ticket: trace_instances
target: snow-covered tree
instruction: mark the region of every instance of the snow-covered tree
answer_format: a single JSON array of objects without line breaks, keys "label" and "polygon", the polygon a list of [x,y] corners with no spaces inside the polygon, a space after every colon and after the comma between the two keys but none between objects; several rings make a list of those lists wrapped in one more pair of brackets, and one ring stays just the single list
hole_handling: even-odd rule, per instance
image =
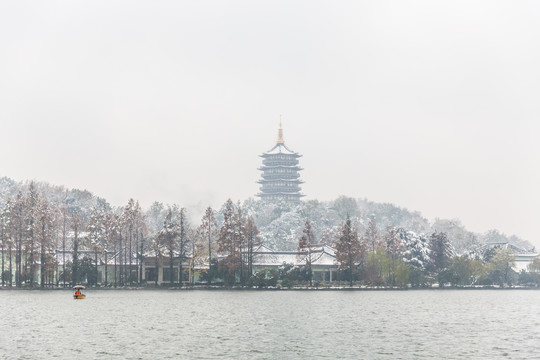
[{"label": "snow-covered tree", "polygon": [[177,248],[177,239],[179,235],[179,225],[176,218],[174,216],[174,212],[172,212],[177,210],[173,208],[169,208],[161,229],[158,236],[160,248],[164,247],[168,253],[169,257],[169,267],[170,285],[174,285],[174,278],[175,278],[173,270],[174,253]]},{"label": "snow-covered tree", "polygon": [[376,249],[384,246],[382,241],[381,236],[377,228],[376,222],[372,219],[370,219],[366,230],[364,234],[363,241],[367,247],[370,252],[375,252]]},{"label": "snow-covered tree", "polygon": [[335,245],[336,247],[336,260],[339,266],[340,270],[345,271],[347,274],[349,279],[349,283],[351,287],[353,286],[354,276],[358,264],[364,256],[364,251],[360,242],[359,239],[357,230],[352,227],[350,217],[348,216],[343,224],[341,234]]},{"label": "snow-covered tree", "polygon": [[[206,242],[206,262],[208,265],[208,273],[207,280],[209,286],[212,281],[212,276],[213,272],[211,268],[212,264],[212,256],[216,256],[215,255],[217,251],[217,246],[216,242],[218,235],[218,227],[214,212],[212,208],[208,207],[205,212],[204,216],[202,217],[200,226],[198,227],[197,232],[199,238],[202,242]],[[201,256],[202,254],[201,249],[198,249],[197,253],[201,252]]]},{"label": "snow-covered tree", "polygon": [[312,281],[313,275],[312,268],[312,264],[314,260],[313,247],[316,243],[315,235],[314,235],[310,221],[306,219],[303,231],[298,243],[298,249],[297,251],[299,260],[305,264],[306,269],[310,285],[312,287]]},{"label": "snow-covered tree", "polygon": [[79,259],[79,255],[80,235],[84,228],[84,219],[80,211],[76,209],[71,213],[70,220],[70,227],[73,233],[73,242],[72,247],[73,251],[72,274],[71,278],[72,280],[72,286],[78,283],[79,279],[79,268],[80,264]]},{"label": "snow-covered tree", "polygon": [[53,238],[55,233],[55,221],[54,212],[48,200],[44,197],[40,197],[38,201],[36,215],[36,238],[39,245],[40,257],[40,286],[44,288],[47,275],[52,273],[52,272],[56,266],[56,260],[49,254],[56,249],[53,242]]},{"label": "snow-covered tree", "polygon": [[247,271],[248,277],[251,277],[253,273],[253,264],[256,259],[255,251],[261,244],[261,240],[259,236],[259,232],[252,217],[248,217],[245,228],[246,242],[246,248],[244,251],[246,258],[245,262],[247,263]]},{"label": "snow-covered tree", "polygon": [[241,257],[242,239],[241,234],[238,233],[239,228],[237,212],[231,199],[228,199],[224,206],[223,213],[223,223],[219,231],[218,244],[218,251],[221,255],[221,259],[219,263],[220,269],[224,270],[226,283],[234,285],[236,272],[240,268],[241,262]]},{"label": "snow-covered tree", "polygon": [[435,272],[438,272],[448,266],[449,259],[453,255],[453,251],[447,236],[446,233],[433,233],[430,237],[429,241],[430,255],[431,262],[430,263],[430,269]]}]

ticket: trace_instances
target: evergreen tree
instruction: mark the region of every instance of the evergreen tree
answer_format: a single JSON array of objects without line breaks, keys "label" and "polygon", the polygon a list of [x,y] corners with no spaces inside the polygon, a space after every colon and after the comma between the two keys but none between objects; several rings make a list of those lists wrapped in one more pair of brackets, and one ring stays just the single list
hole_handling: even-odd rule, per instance
[{"label": "evergreen tree", "polygon": [[342,228],[341,234],[336,243],[336,260],[339,265],[340,270],[344,270],[348,275],[350,287],[353,287],[354,273],[357,265],[363,257],[363,253],[364,251],[360,243],[357,230],[352,228],[350,217],[348,214]]},{"label": "evergreen tree", "polygon": [[441,232],[439,233],[433,233],[430,237],[429,243],[430,253],[430,270],[437,273],[448,266],[450,257],[452,256],[452,251],[451,246],[447,237],[446,233]]}]

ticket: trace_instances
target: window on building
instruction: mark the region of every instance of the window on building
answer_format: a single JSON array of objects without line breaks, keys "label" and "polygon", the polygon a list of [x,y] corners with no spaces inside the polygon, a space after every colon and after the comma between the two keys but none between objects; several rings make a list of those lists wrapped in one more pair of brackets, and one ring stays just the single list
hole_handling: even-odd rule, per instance
[{"label": "window on building", "polygon": [[157,281],[157,272],[155,268],[146,268],[145,275],[146,282],[147,281]]},{"label": "window on building", "polygon": [[[170,268],[163,268],[163,281],[171,282],[171,274]],[[173,280],[172,281],[178,281],[178,272],[176,268],[173,268],[173,273],[172,271],[173,276]]]}]

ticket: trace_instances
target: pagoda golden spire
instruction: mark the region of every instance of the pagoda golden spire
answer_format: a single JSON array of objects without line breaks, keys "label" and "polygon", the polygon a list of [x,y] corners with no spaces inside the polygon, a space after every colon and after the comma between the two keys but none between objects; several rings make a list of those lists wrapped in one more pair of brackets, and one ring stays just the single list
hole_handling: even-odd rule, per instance
[{"label": "pagoda golden spire", "polygon": [[277,143],[280,144],[284,144],[283,133],[281,117],[281,114],[280,116],[280,126],[278,132],[278,138]]}]

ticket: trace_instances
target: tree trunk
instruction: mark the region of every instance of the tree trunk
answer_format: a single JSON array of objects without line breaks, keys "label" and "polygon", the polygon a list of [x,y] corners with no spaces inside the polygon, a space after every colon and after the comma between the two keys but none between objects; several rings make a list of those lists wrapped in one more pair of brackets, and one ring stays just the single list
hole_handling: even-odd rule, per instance
[{"label": "tree trunk", "polygon": [[208,264],[208,271],[207,284],[210,285],[211,285],[212,267],[212,261],[211,236],[211,228],[210,219],[208,219],[208,225],[209,223],[208,230],[208,247],[209,251]]},{"label": "tree trunk", "polygon": [[171,287],[174,283],[173,270],[173,264],[174,256],[172,248],[171,247],[170,253],[169,276],[170,274],[169,284]]},{"label": "tree trunk", "polygon": [[65,287],[66,279],[66,264],[65,260],[66,244],[66,220],[65,215],[64,213],[63,226],[63,237],[62,241],[63,251],[63,285],[61,286]]},{"label": "tree trunk", "polygon": [[108,278],[108,257],[107,250],[105,250],[105,258],[104,256],[105,262],[105,272],[104,281],[104,285],[107,286]]},{"label": "tree trunk", "polygon": [[12,287],[13,279],[13,275],[12,258],[12,248],[13,247],[9,246],[9,286]]},{"label": "tree trunk", "polygon": [[130,225],[129,236],[129,255],[128,253],[129,259],[129,264],[128,281],[131,285],[132,279],[131,275],[132,273],[132,229]]},{"label": "tree trunk", "polygon": [[114,286],[116,289],[117,285],[117,264],[118,252],[116,250],[116,244],[115,242],[114,251]]},{"label": "tree trunk", "polygon": [[97,287],[98,281],[98,250],[96,246],[95,251],[95,267],[96,275],[95,284]]},{"label": "tree trunk", "polygon": [[1,264],[2,269],[1,274],[0,273],[2,287],[6,286],[5,285],[4,272],[4,266],[5,258],[4,260],[5,253],[4,246],[5,248],[4,239],[4,235],[2,231],[2,243],[1,241],[2,246],[1,250],[2,262],[2,266]]},{"label": "tree trunk", "polygon": [[123,263],[122,254],[123,248],[122,237],[122,233],[120,229],[119,234],[119,250],[118,254],[119,260],[119,285],[122,286],[123,284]]},{"label": "tree trunk", "polygon": [[46,273],[45,264],[45,240],[44,242],[45,234],[45,225],[42,225],[42,233],[41,246],[40,253],[41,251],[40,262],[40,270],[41,278],[40,283],[41,281],[40,287],[43,288],[45,284],[45,271]]}]

